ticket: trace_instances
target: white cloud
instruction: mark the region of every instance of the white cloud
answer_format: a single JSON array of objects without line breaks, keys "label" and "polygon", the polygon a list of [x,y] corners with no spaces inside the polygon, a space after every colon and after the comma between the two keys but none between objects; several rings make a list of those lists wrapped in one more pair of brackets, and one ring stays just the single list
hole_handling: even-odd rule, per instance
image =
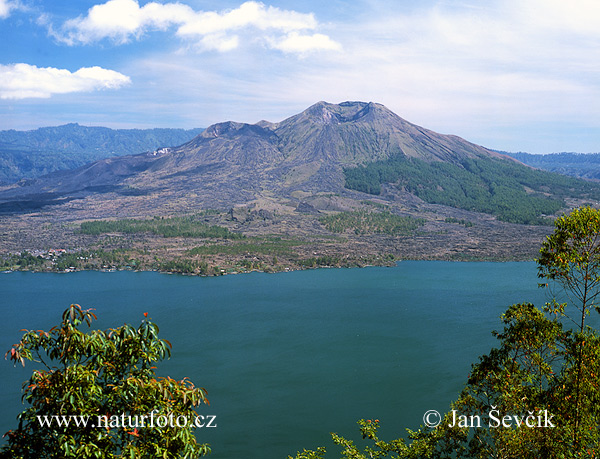
[{"label": "white cloud", "polygon": [[572,0],[567,2],[560,0],[530,0],[527,2],[520,2],[517,0],[510,0],[509,5],[518,12],[520,7],[520,12],[523,18],[530,24],[537,29],[545,29],[549,31],[567,33],[579,35],[591,35],[597,38],[600,37],[600,4],[595,0]]},{"label": "white cloud", "polygon": [[229,36],[222,34],[211,34],[203,36],[197,43],[199,49],[204,50],[213,50],[221,52],[225,52],[233,50],[239,47],[239,38],[237,35]]},{"label": "white cloud", "polygon": [[[318,24],[313,14],[281,9],[254,1],[247,1],[237,8],[220,12],[210,11],[196,11],[186,5],[179,3],[162,3],[150,2],[141,7],[137,0],[110,0],[103,4],[96,5],[89,10],[87,15],[66,21],[62,28],[62,32],[53,34],[60,40],[70,45],[91,43],[106,39],[112,40],[118,44],[126,43],[151,31],[165,31],[172,27],[176,29],[175,34],[182,39],[194,42],[202,49],[228,51],[237,48],[241,41],[236,33],[246,32],[254,38],[261,38],[266,41],[275,40],[276,48],[284,51],[305,53],[314,50],[339,50],[340,46],[324,34],[298,35],[298,32],[317,29]],[[273,39],[262,35],[274,32],[281,32],[284,36]]]},{"label": "white cloud", "polygon": [[292,32],[282,39],[275,39],[269,40],[271,47],[275,48],[287,53],[305,53],[310,51],[323,50],[341,51],[341,45],[330,38],[326,35],[317,33],[310,35],[302,35],[296,32]]},{"label": "white cloud", "polygon": [[237,30],[247,27],[252,27],[263,31],[271,29],[286,31],[310,29],[316,28],[317,24],[313,14],[305,14],[287,10],[282,10],[273,6],[266,7],[263,3],[249,1],[242,4],[239,8],[221,13],[211,12],[199,12],[188,18],[182,23],[177,32],[180,36],[192,36],[227,32],[225,31]]},{"label": "white cloud", "polygon": [[48,98],[55,94],[63,94],[75,92],[86,92],[103,89],[117,89],[130,83],[129,77],[115,71],[96,67],[85,67],[74,72],[64,69],[50,68],[40,68],[28,64],[21,63],[10,65],[0,65],[0,99]]},{"label": "white cloud", "polygon": [[0,19],[4,19],[10,16],[11,10],[18,9],[19,5],[18,1],[2,0],[0,0]]},{"label": "white cloud", "polygon": [[118,43],[126,43],[133,37],[138,37],[148,30],[165,30],[172,25],[181,23],[194,14],[193,10],[189,7],[180,3],[170,4],[149,3],[141,8],[136,0],[109,0],[109,2],[90,8],[86,17],[80,17],[66,21],[63,27],[65,35],[60,38],[69,44],[81,43],[86,44],[108,38]]}]

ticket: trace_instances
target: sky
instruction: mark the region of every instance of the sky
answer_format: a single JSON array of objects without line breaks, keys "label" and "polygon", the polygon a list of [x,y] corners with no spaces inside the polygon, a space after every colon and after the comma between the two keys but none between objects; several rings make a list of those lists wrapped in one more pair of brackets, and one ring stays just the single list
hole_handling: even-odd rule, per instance
[{"label": "sky", "polygon": [[567,151],[600,153],[600,3],[596,0],[416,0],[326,0],[281,1],[137,0],[0,0],[0,129],[26,130],[69,123],[117,128],[204,127],[226,120],[253,123],[265,119],[276,123],[318,102],[371,101],[383,104],[404,119],[440,133],[458,135],[470,141],[496,150],[544,153]]}]

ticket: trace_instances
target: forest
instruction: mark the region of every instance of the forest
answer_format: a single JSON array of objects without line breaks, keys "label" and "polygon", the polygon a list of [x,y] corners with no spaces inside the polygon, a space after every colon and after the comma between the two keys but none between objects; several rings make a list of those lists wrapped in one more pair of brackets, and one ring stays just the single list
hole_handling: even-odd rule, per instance
[{"label": "forest", "polygon": [[414,233],[418,228],[424,225],[425,220],[417,218],[400,216],[393,214],[388,211],[378,212],[359,210],[361,211],[343,212],[321,218],[320,221],[329,231],[337,233],[343,233],[349,230],[357,234],[385,234],[393,236],[406,235]]},{"label": "forest", "polygon": [[81,223],[80,232],[83,234],[96,235],[117,232],[127,234],[148,232],[165,237],[217,238],[226,239],[243,239],[243,234],[234,233],[223,227],[216,225],[210,225],[198,221],[196,217],[192,216],[186,216],[184,217],[155,217],[152,219],[145,219],[101,220],[85,222]]},{"label": "forest", "polygon": [[435,162],[427,162],[419,159],[397,156],[391,159],[372,162],[362,166],[344,169],[345,184],[347,188],[376,195],[382,194],[387,183],[414,194],[428,203],[441,204],[463,209],[495,215],[499,220],[511,223],[548,225],[552,223],[548,216],[553,215],[565,206],[564,198],[577,195],[597,200],[600,196],[600,185],[548,172],[531,169],[517,163],[500,159],[484,158],[469,158],[455,163]]}]

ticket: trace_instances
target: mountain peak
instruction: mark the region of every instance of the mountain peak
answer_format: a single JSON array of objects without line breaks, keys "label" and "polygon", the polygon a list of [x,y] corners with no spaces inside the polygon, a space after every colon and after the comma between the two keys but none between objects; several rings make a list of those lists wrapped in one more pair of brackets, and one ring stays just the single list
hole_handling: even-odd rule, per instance
[{"label": "mountain peak", "polygon": [[304,111],[299,115],[309,119],[314,122],[322,124],[338,124],[356,121],[365,116],[373,112],[388,113],[392,113],[387,108],[382,105],[371,102],[349,101],[343,102],[339,104],[332,104],[321,100]]},{"label": "mountain peak", "polygon": [[206,129],[202,133],[200,136],[204,138],[209,138],[228,137],[235,136],[239,134],[261,136],[265,135],[265,129],[258,123],[253,125],[251,124],[228,121],[211,125]]},{"label": "mountain peak", "polygon": [[321,101],[311,106],[295,117],[304,118],[314,123],[329,125],[333,125],[361,121],[372,121],[378,119],[388,120],[393,118],[398,119],[402,119],[383,105],[373,102],[348,101],[337,104]]},{"label": "mountain peak", "polygon": [[48,178],[25,190],[10,190],[15,196],[28,192],[31,196],[51,188],[61,193],[87,192],[92,171],[96,176],[92,186],[130,186],[146,189],[148,176],[156,183],[163,182],[164,189],[203,189],[212,202],[217,194],[222,202],[249,201],[260,194],[262,189],[285,194],[295,191],[312,192],[338,192],[344,188],[344,169],[392,158],[413,158],[427,162],[441,161],[460,166],[464,159],[499,155],[457,137],[439,134],[408,122],[380,104],[371,102],[348,101],[337,104],[320,101],[298,114],[277,123],[262,122],[251,124],[229,121],[213,124],[192,140],[171,150],[169,155],[148,155],[123,157],[118,160],[98,162],[95,167],[90,167],[61,176],[60,183],[54,178]]},{"label": "mountain peak", "polygon": [[231,121],[227,121],[214,124],[205,129],[201,135],[202,137],[213,138],[219,137],[227,134],[233,132],[239,131],[245,126],[244,123],[240,123]]}]

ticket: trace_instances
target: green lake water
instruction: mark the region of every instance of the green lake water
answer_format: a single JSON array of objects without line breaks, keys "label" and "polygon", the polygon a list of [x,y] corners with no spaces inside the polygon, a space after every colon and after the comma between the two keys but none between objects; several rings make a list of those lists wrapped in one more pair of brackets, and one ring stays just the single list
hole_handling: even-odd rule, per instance
[{"label": "green lake water", "polygon": [[[356,421],[361,418],[380,419],[382,439],[406,437],[405,428],[418,429],[427,410],[445,411],[466,381],[472,363],[495,344],[490,331],[501,328],[499,317],[511,303],[530,301],[540,305],[546,300],[544,291],[537,288],[535,263],[402,262],[395,268],[324,269],[275,274],[256,273],[209,278],[161,274],[152,272],[16,273],[0,274],[0,350],[2,354],[21,338],[20,329],[48,329],[59,322],[62,311],[72,302],[97,309],[96,328],[108,328],[126,323],[139,324],[145,311],[160,327],[161,336],[173,343],[173,358],[159,365],[159,374],[180,379],[187,376],[198,386],[206,387],[211,404],[199,412],[217,416],[217,428],[198,430],[199,440],[211,443],[213,459],[283,459],[299,450],[327,446],[330,451],[338,451],[330,441],[329,431],[357,439]],[[22,370],[3,360],[0,364],[0,433],[17,426],[16,416],[20,411],[21,384],[31,374],[31,367]]]}]

